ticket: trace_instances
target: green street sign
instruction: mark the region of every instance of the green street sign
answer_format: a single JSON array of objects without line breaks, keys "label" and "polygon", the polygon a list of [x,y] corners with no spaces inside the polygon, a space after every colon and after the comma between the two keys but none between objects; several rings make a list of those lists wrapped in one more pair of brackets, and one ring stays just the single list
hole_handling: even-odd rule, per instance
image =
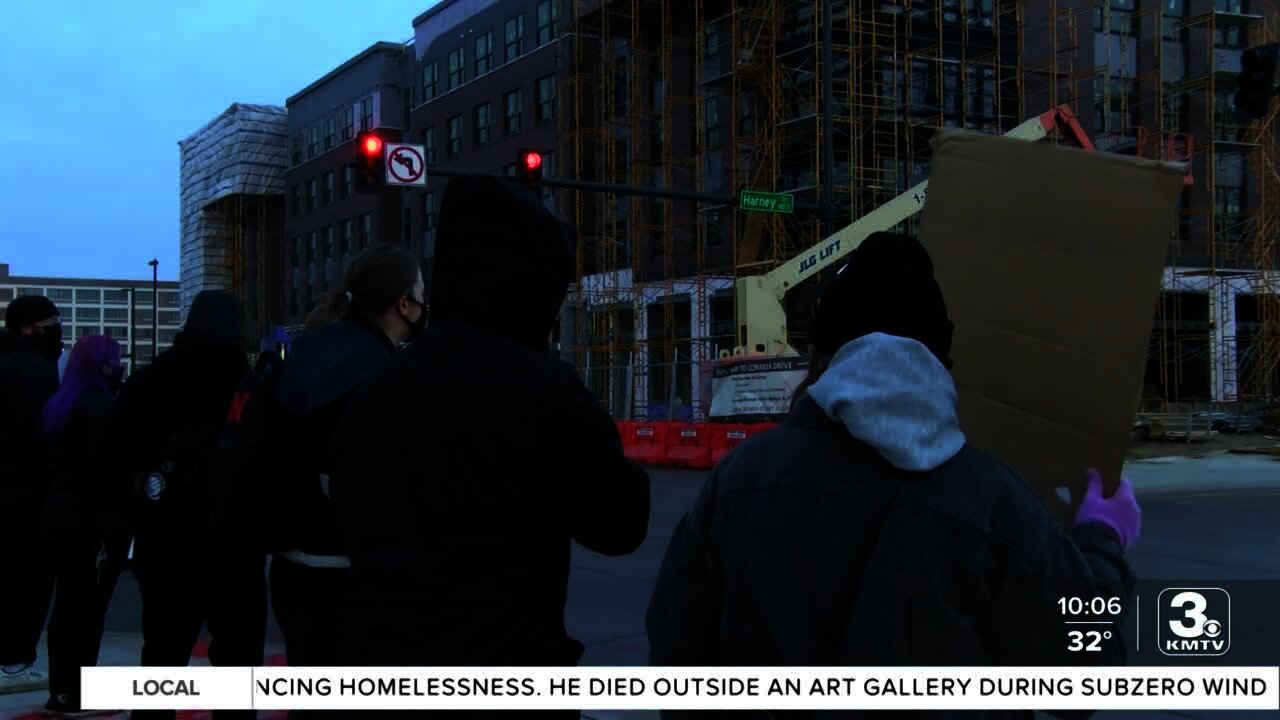
[{"label": "green street sign", "polygon": [[794,197],[790,194],[743,190],[740,193],[740,210],[782,213],[794,213]]}]

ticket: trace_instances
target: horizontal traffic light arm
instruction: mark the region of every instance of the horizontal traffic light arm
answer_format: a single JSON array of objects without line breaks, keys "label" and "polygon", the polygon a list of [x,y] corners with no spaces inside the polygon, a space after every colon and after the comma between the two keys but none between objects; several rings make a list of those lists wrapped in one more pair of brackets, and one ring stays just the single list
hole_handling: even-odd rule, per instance
[{"label": "horizontal traffic light arm", "polygon": [[[672,190],[630,185],[555,178],[543,178],[538,184],[552,188],[609,193],[627,196],[652,197],[662,199],[691,201],[707,205],[725,205],[737,207],[739,200],[738,196],[688,191]],[[451,177],[478,174],[472,172],[428,168],[428,176]],[[821,213],[825,210],[821,204],[795,203],[796,212]],[[494,174],[491,176],[511,179],[508,175]]]}]

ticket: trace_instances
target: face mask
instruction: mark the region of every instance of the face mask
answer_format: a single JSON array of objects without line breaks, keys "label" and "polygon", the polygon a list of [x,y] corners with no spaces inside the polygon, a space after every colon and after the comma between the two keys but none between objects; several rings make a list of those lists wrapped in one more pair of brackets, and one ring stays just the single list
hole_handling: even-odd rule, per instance
[{"label": "face mask", "polygon": [[427,316],[425,304],[410,295],[406,297],[410,302],[418,307],[420,311],[416,321],[411,321],[402,312],[401,316],[409,329],[409,333],[407,341],[411,342],[419,335],[426,325]]},{"label": "face mask", "polygon": [[60,357],[63,349],[62,332],[62,325],[57,323],[44,326],[32,337],[39,343],[43,355],[48,359],[56,363]]},{"label": "face mask", "polygon": [[108,382],[108,387],[112,393],[118,393],[124,384],[124,366],[113,366],[109,373],[103,373],[107,376]]}]

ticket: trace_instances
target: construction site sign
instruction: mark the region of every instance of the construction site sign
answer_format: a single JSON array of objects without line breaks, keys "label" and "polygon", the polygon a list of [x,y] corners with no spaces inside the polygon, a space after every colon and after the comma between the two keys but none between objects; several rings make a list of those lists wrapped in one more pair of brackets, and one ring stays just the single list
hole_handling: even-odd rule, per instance
[{"label": "construction site sign", "polygon": [[793,395],[807,373],[809,360],[799,357],[750,357],[723,360],[715,368],[712,375],[712,394],[710,406],[710,416],[722,419],[744,416],[781,416],[787,413]]},{"label": "construction site sign", "polygon": [[794,210],[794,197],[789,194],[747,190],[740,191],[740,209],[745,210],[791,214]]},{"label": "construction site sign", "polygon": [[420,145],[400,144],[387,143],[386,148],[386,185],[413,186],[426,186],[426,172],[424,157],[424,147]]}]

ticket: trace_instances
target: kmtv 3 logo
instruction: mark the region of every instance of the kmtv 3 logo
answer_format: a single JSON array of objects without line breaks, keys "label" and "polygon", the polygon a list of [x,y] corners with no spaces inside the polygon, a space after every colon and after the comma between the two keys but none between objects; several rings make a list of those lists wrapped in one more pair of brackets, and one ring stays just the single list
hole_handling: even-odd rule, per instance
[{"label": "kmtv 3 logo", "polygon": [[1163,654],[1173,656],[1223,656],[1230,648],[1230,628],[1231,606],[1230,596],[1225,590],[1218,588],[1167,588],[1160,593],[1158,601],[1158,637],[1159,649]]}]

